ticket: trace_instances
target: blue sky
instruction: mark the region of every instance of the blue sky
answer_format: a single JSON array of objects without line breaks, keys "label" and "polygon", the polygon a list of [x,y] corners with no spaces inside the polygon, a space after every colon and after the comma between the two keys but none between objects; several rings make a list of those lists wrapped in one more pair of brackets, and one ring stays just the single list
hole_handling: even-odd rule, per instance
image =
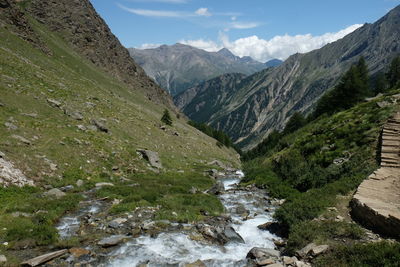
[{"label": "blue sky", "polygon": [[367,22],[372,23],[384,15],[392,8],[400,4],[400,0],[249,0],[245,1],[225,0],[91,0],[93,5],[110,27],[113,32],[126,47],[152,47],[162,44],[173,44],[179,42],[188,44],[211,51],[226,47],[239,56],[251,56],[261,61],[265,61],[275,57],[283,59],[295,52],[307,52],[342,37]]}]

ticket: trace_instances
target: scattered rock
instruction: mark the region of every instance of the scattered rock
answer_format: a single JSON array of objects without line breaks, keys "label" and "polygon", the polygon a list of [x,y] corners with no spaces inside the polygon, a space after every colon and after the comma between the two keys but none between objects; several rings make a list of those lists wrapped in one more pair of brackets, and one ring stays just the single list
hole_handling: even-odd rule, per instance
[{"label": "scattered rock", "polygon": [[268,267],[283,267],[285,266],[280,263],[276,263],[268,265]]},{"label": "scattered rock", "polygon": [[207,193],[217,195],[225,191],[225,189],[223,183],[221,181],[217,181],[208,191],[207,189]]},{"label": "scattered rock", "polygon": [[66,192],[70,191],[74,189],[74,186],[72,185],[68,185],[60,188],[61,191]]},{"label": "scattered rock", "polygon": [[186,264],[185,263],[184,267],[206,267],[206,265],[200,260],[198,260],[192,263]]},{"label": "scattered rock", "polygon": [[311,249],[311,255],[313,256],[317,256],[324,253],[325,252],[329,249],[329,246],[327,245],[319,245],[321,246],[317,246]]},{"label": "scattered rock", "polygon": [[51,189],[43,194],[44,196],[49,197],[53,197],[57,199],[64,197],[66,194],[59,189],[55,188],[54,188],[52,189]]},{"label": "scattered rock", "polygon": [[82,256],[89,255],[91,252],[88,250],[87,249],[74,247],[74,248],[69,249],[69,253],[76,258],[80,258]]},{"label": "scattered rock", "polygon": [[295,265],[296,261],[297,261],[299,260],[295,257],[291,257],[285,256],[283,258],[283,263],[286,265],[293,265],[291,266]]},{"label": "scattered rock", "polygon": [[214,178],[218,178],[218,171],[215,169],[211,169],[207,171],[208,175]]},{"label": "scattered rock", "polygon": [[141,149],[138,149],[137,152],[141,153],[142,156],[149,162],[151,166],[155,168],[160,169],[162,168],[162,166],[158,153],[153,151]]},{"label": "scattered rock", "polygon": [[18,135],[12,135],[11,137],[27,145],[31,145],[31,141],[26,138],[23,137]]},{"label": "scattered rock", "polygon": [[104,123],[99,120],[93,119],[92,118],[91,122],[93,125],[94,126],[95,126],[97,130],[107,133],[109,132],[109,130],[105,125]]},{"label": "scattered rock", "polygon": [[36,113],[21,113],[21,115],[33,118],[37,118],[38,116],[38,114]]},{"label": "scattered rock", "polygon": [[273,223],[274,222],[267,222],[263,224],[257,226],[258,229],[263,230],[268,230],[269,228]]},{"label": "scattered rock", "polygon": [[7,262],[7,259],[5,255],[0,255],[0,263],[4,263]]},{"label": "scattered rock", "polygon": [[65,114],[73,119],[78,120],[83,120],[84,117],[83,116],[81,112],[75,110],[71,110],[65,109],[64,112]]},{"label": "scattered rock", "polygon": [[278,248],[285,247],[287,243],[285,242],[287,241],[274,239],[273,240],[274,245]]},{"label": "scattered rock", "polygon": [[256,264],[259,266],[269,266],[275,263],[275,260],[271,258],[266,258],[268,259],[256,260]]},{"label": "scattered rock", "polygon": [[88,128],[83,125],[77,125],[77,128],[82,131],[86,131],[87,129]]},{"label": "scattered rock", "polygon": [[4,159],[4,153],[0,158],[0,185],[7,186],[16,185],[14,186],[22,187],[27,185],[30,186],[34,186],[34,185],[33,181],[27,178],[22,172],[22,171],[14,167],[14,166],[11,162]]},{"label": "scattered rock", "polygon": [[296,255],[303,259],[307,257],[307,256],[311,251],[314,248],[318,246],[314,243],[310,243],[301,249],[297,251],[296,250]]},{"label": "scattered rock", "polygon": [[5,154],[4,153],[0,151],[0,158],[4,158],[5,156]]},{"label": "scattered rock", "polygon": [[79,187],[83,186],[84,183],[83,180],[79,179],[76,183],[76,186]]},{"label": "scattered rock", "polygon": [[18,128],[19,127],[14,124],[10,122],[5,122],[4,124],[7,129],[10,130],[17,130]]},{"label": "scattered rock", "polygon": [[48,165],[50,166],[50,170],[53,171],[57,171],[58,167],[57,164],[51,163]]},{"label": "scattered rock", "polygon": [[37,266],[49,261],[53,259],[61,256],[67,253],[68,251],[67,249],[63,249],[55,252],[53,252],[28,260],[21,263],[22,266]]},{"label": "scattered rock", "polygon": [[344,221],[344,217],[343,217],[339,215],[337,215],[335,219],[336,222],[340,222]]},{"label": "scattered rock", "polygon": [[121,243],[125,240],[128,239],[128,236],[122,235],[115,235],[103,239],[97,243],[100,246],[105,247],[109,247],[117,245]]},{"label": "scattered rock", "polygon": [[31,217],[32,215],[28,213],[22,212],[16,211],[18,212],[15,212],[11,213],[11,216],[14,217]]},{"label": "scattered rock", "polygon": [[127,222],[127,219],[123,218],[119,218],[115,219],[108,224],[109,227],[112,228],[116,229],[120,227],[120,226],[126,222]]},{"label": "scattered rock", "polygon": [[272,257],[275,258],[279,258],[280,254],[279,251],[278,251],[271,249],[257,247],[253,247],[248,253],[246,257],[247,258],[260,260]]},{"label": "scattered rock", "polygon": [[304,261],[296,261],[295,264],[296,267],[311,267],[311,264],[303,262]]},{"label": "scattered rock", "polygon": [[95,186],[96,187],[110,186],[114,186],[114,184],[107,182],[98,182],[100,183],[96,183]]},{"label": "scattered rock", "polygon": [[376,103],[379,108],[383,108],[390,105],[390,103],[386,101],[381,101]]},{"label": "scattered rock", "polygon": [[47,101],[49,104],[51,106],[55,108],[60,108],[62,104],[62,103],[56,100],[52,99],[47,99]]},{"label": "scattered rock", "polygon": [[190,194],[195,194],[199,191],[198,190],[197,188],[192,186],[190,190],[189,191]]},{"label": "scattered rock", "polygon": [[206,164],[209,165],[214,165],[219,167],[223,169],[226,169],[227,168],[226,165],[221,162],[221,161],[217,160],[214,160]]}]

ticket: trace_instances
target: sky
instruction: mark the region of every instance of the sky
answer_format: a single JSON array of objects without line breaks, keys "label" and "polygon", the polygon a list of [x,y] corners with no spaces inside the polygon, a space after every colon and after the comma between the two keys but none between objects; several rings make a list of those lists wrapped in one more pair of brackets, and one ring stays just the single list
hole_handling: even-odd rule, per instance
[{"label": "sky", "polygon": [[304,53],[319,48],[344,36],[360,27],[365,23],[373,23],[393,8],[400,4],[400,0],[227,0],[90,0],[93,5],[125,47],[148,48],[153,48],[164,44],[171,45],[179,42],[209,51],[217,51],[224,47],[229,49],[237,56],[250,56],[259,61],[264,62],[276,58],[283,60],[295,53]]}]

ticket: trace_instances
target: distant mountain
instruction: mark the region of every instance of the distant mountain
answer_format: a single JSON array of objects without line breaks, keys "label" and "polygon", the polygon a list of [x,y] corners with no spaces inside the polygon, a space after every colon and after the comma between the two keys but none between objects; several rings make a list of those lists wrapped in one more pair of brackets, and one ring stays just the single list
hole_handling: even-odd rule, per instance
[{"label": "distant mountain", "polygon": [[[223,130],[229,134],[237,144],[246,149],[252,147],[262,140],[274,129],[282,129],[292,114],[297,111],[304,113],[310,112],[319,98],[337,83],[341,75],[354,63],[358,61],[361,56],[365,58],[371,75],[381,71],[383,67],[388,65],[392,58],[400,53],[400,5],[374,24],[366,24],[352,33],[337,41],[329,44],[320,49],[304,54],[296,54],[290,57],[278,67],[265,69],[248,77],[240,83],[240,89],[236,85],[232,88],[217,88],[222,92],[235,92],[228,100],[220,105],[219,109],[210,114],[207,109],[197,105],[196,114],[192,113],[194,109],[188,107],[199,102],[194,96],[191,103],[186,103],[183,109],[191,118],[199,118],[215,127]],[[209,87],[208,91],[202,92],[201,97],[205,99],[214,99],[215,88]]]},{"label": "distant mountain", "polygon": [[264,64],[247,57],[240,58],[231,53],[228,49],[224,48],[217,52],[209,52],[179,43],[171,46],[163,45],[157,48],[144,50],[132,48],[128,49],[131,55],[134,59],[145,71],[153,79],[163,88],[169,92],[174,96],[202,82],[226,73],[241,73],[249,75],[266,68]]},{"label": "distant mountain", "polygon": [[267,61],[265,64],[266,67],[276,67],[282,64],[283,62],[282,60],[278,59],[274,59]]},{"label": "distant mountain", "polygon": [[[236,73],[228,73],[230,74],[225,74],[202,83],[185,91],[174,97],[174,101],[178,108],[179,108],[192,119],[198,122],[203,122],[213,115],[214,112],[219,110],[221,105],[232,100],[231,98],[239,87],[240,83],[247,75]],[[202,113],[198,111],[202,109]]]}]

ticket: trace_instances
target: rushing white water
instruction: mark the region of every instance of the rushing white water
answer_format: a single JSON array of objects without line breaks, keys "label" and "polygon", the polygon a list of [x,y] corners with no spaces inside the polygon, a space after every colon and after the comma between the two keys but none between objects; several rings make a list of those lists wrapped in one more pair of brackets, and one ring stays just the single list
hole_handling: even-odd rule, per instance
[{"label": "rushing white water", "polygon": [[[236,189],[236,184],[241,180],[236,177],[222,179],[226,192],[220,196],[221,200],[232,219],[232,226],[244,239],[246,243],[230,242],[223,246],[213,245],[197,241],[191,239],[189,235],[183,232],[163,233],[154,238],[147,236],[142,236],[131,241],[125,244],[115,251],[109,256],[109,261],[103,266],[128,267],[135,267],[146,262],[148,267],[173,266],[181,266],[186,263],[191,263],[201,259],[208,267],[226,267],[230,266],[237,267],[246,266],[245,258],[250,249],[254,247],[273,248],[273,244],[272,239],[277,237],[266,231],[263,231],[257,228],[258,225],[271,221],[271,214],[265,211],[268,204],[262,191],[252,192]],[[241,213],[246,210],[249,211],[249,218],[244,220]]]},{"label": "rushing white water", "polygon": [[81,219],[83,216],[88,215],[95,214],[99,212],[101,207],[101,203],[96,201],[94,202],[86,202],[88,201],[81,203],[84,207],[80,209],[77,214],[71,214],[62,218],[57,225],[56,228],[58,231],[59,235],[61,239],[67,239],[71,237],[76,235],[80,227]]}]

